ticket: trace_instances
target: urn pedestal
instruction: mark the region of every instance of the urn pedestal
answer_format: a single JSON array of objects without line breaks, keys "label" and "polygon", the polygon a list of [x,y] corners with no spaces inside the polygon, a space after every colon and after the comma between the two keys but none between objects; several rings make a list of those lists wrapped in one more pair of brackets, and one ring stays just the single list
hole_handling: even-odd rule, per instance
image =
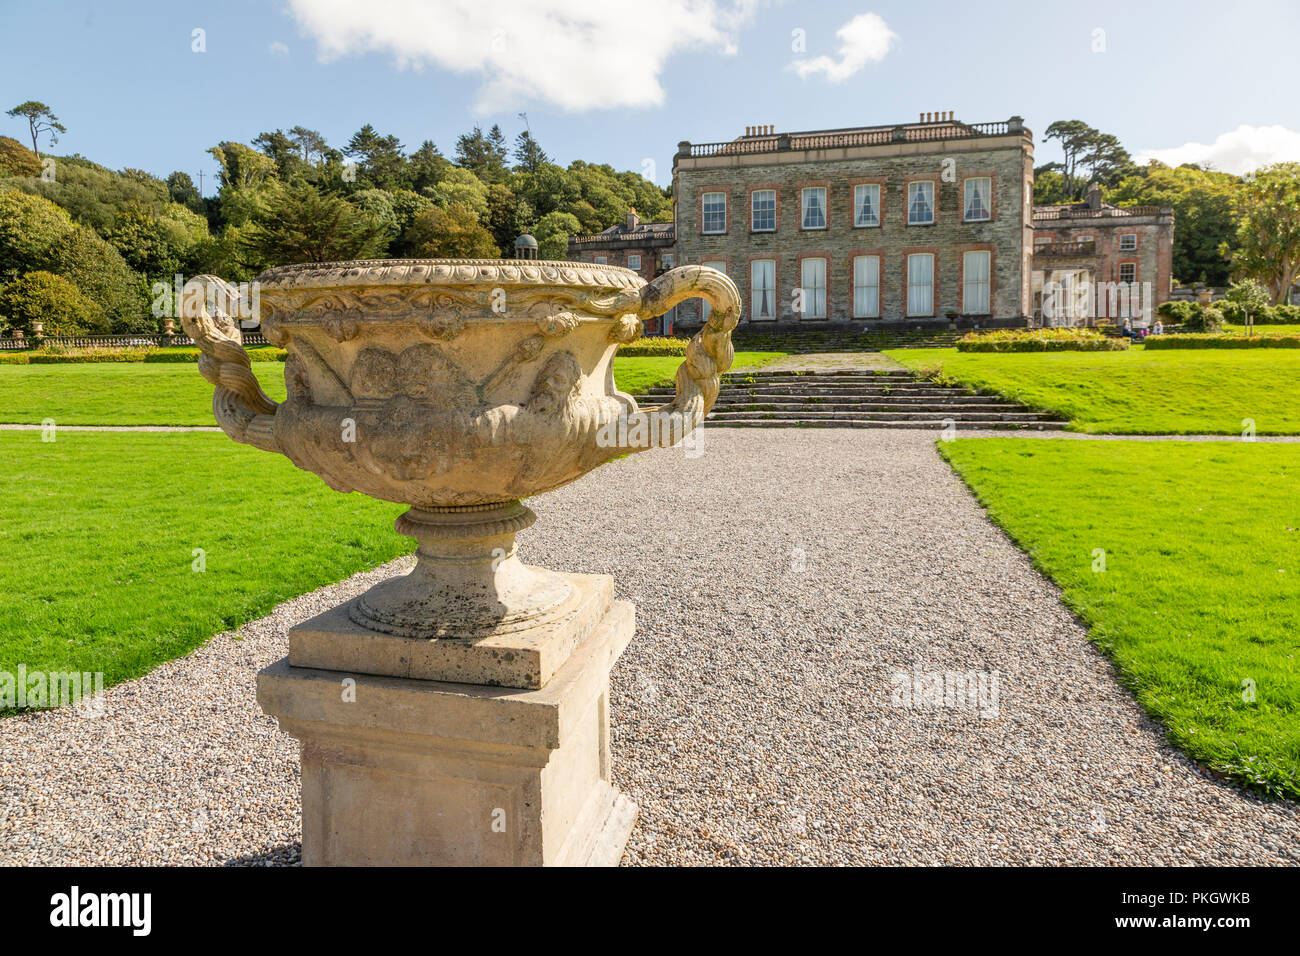
[{"label": "urn pedestal", "polygon": [[[409,505],[395,529],[418,540],[415,569],[289,630],[289,656],[258,673],[257,700],[302,747],[303,861],[308,865],[565,865],[618,863],[637,809],[611,782],[608,675],[634,633],[634,608],[614,597],[614,581],[606,575],[569,574],[523,564],[514,537],[536,520],[522,499],[561,487],[615,457],[681,442],[708,414],[733,355],[730,337],[742,305],[735,285],[719,271],[683,266],[648,283],[628,269],[580,263],[437,260],[386,260],[283,267],[259,276],[262,334],[285,351],[286,402],[276,404],[261,389],[231,314],[239,294],[214,276],[191,280],[182,292],[181,321],[200,349],[199,372],[214,385],[213,415],[231,439],[286,456],[336,489]],[[613,382],[614,351],[641,335],[643,321],[695,296],[713,306],[705,326],[686,346],[673,402],[644,411]]]},{"label": "urn pedestal", "polygon": [[[413,662],[424,640],[395,637],[368,659],[370,635],[348,617],[346,606],[336,608],[290,631],[291,654],[258,674],[258,704],[302,744],[303,865],[617,865],[636,817],[636,807],[611,782],[609,735],[609,672],[634,634],[634,610],[629,602],[611,601],[541,688],[531,689],[369,674],[366,668],[386,672],[403,667],[399,642],[408,642]],[[357,671],[293,665],[296,650],[308,661],[349,645]],[[612,579],[604,577],[598,591],[612,593]]]}]

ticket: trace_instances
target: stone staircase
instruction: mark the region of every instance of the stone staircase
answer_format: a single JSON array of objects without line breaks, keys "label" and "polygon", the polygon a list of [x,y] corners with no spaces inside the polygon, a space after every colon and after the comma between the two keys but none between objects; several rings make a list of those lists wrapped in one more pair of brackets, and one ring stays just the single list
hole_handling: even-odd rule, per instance
[{"label": "stone staircase", "polygon": [[[995,395],[979,395],[919,379],[908,371],[839,368],[831,370],[789,370],[734,372],[724,375],[719,397],[706,421],[714,426],[749,427],[941,428],[952,425],[959,429],[1015,429],[1060,430],[1067,423]],[[675,391],[671,386],[651,388],[636,398],[643,407],[668,402]]]}]

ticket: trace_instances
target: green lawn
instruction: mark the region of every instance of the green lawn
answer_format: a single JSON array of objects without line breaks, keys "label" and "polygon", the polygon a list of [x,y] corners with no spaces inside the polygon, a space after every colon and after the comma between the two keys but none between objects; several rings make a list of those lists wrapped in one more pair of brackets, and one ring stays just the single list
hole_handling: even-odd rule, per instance
[{"label": "green lawn", "polygon": [[[1172,740],[1204,765],[1269,794],[1300,798],[1300,474],[1300,447],[1288,444],[1160,442],[1104,442],[999,438],[940,442],[940,450],[977,495],[991,516],[1063,590],[1066,603],[1088,624],[1092,639],[1112,657],[1123,679],[1149,713],[1164,724]],[[1094,571],[1098,548],[1104,550],[1104,571]],[[1253,681],[1255,700],[1242,699]]]},{"label": "green lawn", "polygon": [[[89,363],[48,365],[0,365],[0,423],[38,424],[49,418],[61,425],[215,425],[211,410],[212,386],[202,379],[195,364]],[[681,359],[677,357],[632,357],[615,359],[615,377],[620,389],[633,394],[655,384],[671,384]],[[284,364],[277,362],[254,362],[252,367],[267,394],[279,402],[285,397]],[[779,358],[782,353],[739,352],[735,365],[762,365]]]},{"label": "green lawn", "polygon": [[1148,351],[1138,347],[1124,352],[962,353],[950,348],[891,350],[886,354],[913,369],[942,366],[943,375],[976,388],[997,392],[1028,405],[1069,418],[1072,430],[1104,433],[1241,434],[1245,418],[1253,420],[1257,434],[1300,434],[1300,350]]},{"label": "green lawn", "polygon": [[[0,603],[0,671],[14,672],[20,662],[30,671],[103,671],[106,685],[143,674],[159,663],[182,655],[220,631],[262,616],[278,603],[410,551],[412,541],[393,532],[393,519],[403,507],[333,490],[283,458],[234,443],[221,433],[60,433],[54,442],[42,442],[40,432],[0,432],[0,482],[7,492],[0,513],[0,568],[4,569],[5,598]],[[195,549],[203,549],[206,571],[194,571]]]},{"label": "green lawn", "polygon": [[[1254,325],[1254,335],[1291,335],[1300,334],[1300,325],[1296,324],[1258,324]],[[1225,331],[1237,333],[1245,333],[1245,325],[1225,324],[1223,327]]]}]

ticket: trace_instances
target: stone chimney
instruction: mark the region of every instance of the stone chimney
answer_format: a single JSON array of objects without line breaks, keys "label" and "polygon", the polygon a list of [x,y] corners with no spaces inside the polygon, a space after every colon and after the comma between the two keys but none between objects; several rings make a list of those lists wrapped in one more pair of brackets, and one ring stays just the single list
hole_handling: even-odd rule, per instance
[{"label": "stone chimney", "polygon": [[638,228],[640,221],[635,207],[629,207],[626,219],[626,228],[628,232],[634,231]]},{"label": "stone chimney", "polygon": [[1086,194],[1086,204],[1089,209],[1097,210],[1101,208],[1102,202],[1102,192],[1100,186],[1095,182],[1091,182],[1088,187]]}]

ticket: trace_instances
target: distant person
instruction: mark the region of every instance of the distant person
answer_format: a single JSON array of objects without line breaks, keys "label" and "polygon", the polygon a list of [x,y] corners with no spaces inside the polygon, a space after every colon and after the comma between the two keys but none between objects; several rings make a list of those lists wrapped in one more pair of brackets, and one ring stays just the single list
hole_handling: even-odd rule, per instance
[{"label": "distant person", "polygon": [[1123,322],[1122,327],[1122,334],[1127,337],[1132,341],[1137,340],[1132,325],[1131,318],[1126,317]]},{"label": "distant person", "polygon": [[1149,331],[1151,335],[1163,335],[1164,331],[1163,324],[1161,320],[1157,318]]}]

